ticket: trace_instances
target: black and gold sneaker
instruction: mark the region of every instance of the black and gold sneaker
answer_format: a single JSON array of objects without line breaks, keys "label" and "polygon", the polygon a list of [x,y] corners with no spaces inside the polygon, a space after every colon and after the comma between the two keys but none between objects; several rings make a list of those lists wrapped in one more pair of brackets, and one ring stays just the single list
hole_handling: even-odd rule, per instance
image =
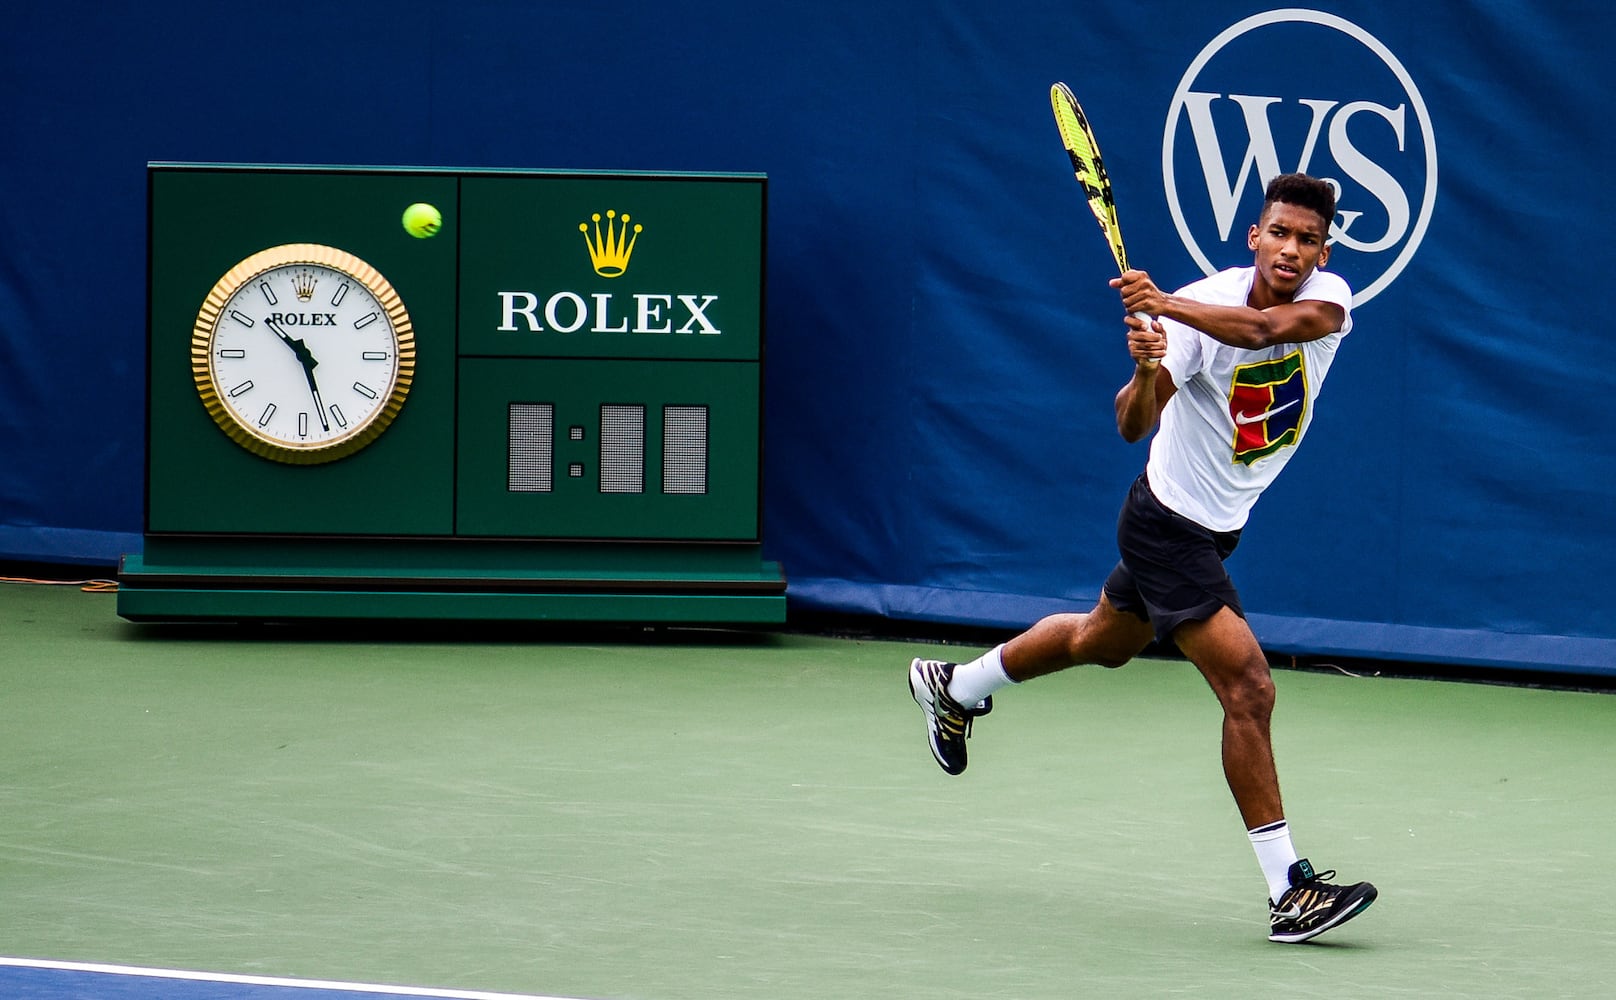
[{"label": "black and gold sneaker", "polygon": [[1368,881],[1345,886],[1331,884],[1324,881],[1335,876],[1334,870],[1316,874],[1307,858],[1292,864],[1288,873],[1290,885],[1277,902],[1270,901],[1271,931],[1268,940],[1285,943],[1297,943],[1305,941],[1354,917],[1374,902],[1379,893]]},{"label": "black and gold sneaker", "polygon": [[928,732],[928,740],[933,756],[947,774],[956,775],[962,773],[967,764],[965,741],[970,734],[972,719],[991,712],[992,700],[991,695],[971,709],[961,706],[948,694],[947,688],[956,664],[939,660],[914,658],[909,669],[908,682],[912,696],[925,715]]}]

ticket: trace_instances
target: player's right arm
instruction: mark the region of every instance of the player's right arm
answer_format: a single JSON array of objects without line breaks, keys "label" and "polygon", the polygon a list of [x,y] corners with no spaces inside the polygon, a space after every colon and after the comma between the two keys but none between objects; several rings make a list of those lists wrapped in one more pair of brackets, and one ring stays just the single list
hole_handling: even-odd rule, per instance
[{"label": "player's right arm", "polygon": [[1114,402],[1118,432],[1129,443],[1140,441],[1151,433],[1159,421],[1162,410],[1177,389],[1170,372],[1159,364],[1166,351],[1166,333],[1159,322],[1153,322],[1148,326],[1140,319],[1129,315],[1124,319],[1129,328],[1128,338],[1129,352],[1135,363],[1134,375],[1118,392]]},{"label": "player's right arm", "polygon": [[1249,305],[1222,305],[1203,302],[1179,295],[1168,295],[1157,287],[1145,271],[1132,270],[1108,283],[1120,292],[1126,310],[1160,317],[1164,316],[1199,330],[1223,344],[1247,350],[1259,350],[1281,344],[1303,343],[1317,340],[1343,329],[1347,312],[1339,304],[1323,299],[1279,302],[1262,309]]}]

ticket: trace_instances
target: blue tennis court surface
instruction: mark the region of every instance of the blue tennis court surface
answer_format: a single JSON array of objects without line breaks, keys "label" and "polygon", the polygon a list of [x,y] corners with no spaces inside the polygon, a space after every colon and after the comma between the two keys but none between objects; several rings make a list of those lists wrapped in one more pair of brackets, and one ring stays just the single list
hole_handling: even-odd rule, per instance
[{"label": "blue tennis court surface", "polygon": [[513,994],[287,979],[6,958],[0,958],[0,996],[10,1000],[378,1000],[402,1000],[406,998],[443,998],[447,1000],[570,1000],[565,998]]}]

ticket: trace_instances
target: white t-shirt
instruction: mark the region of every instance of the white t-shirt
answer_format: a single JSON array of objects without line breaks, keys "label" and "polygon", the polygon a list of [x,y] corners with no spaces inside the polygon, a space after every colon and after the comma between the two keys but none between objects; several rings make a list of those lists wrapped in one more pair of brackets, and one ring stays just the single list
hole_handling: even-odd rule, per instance
[{"label": "white t-shirt", "polygon": [[[1303,344],[1283,344],[1256,351],[1228,346],[1187,325],[1163,317],[1168,343],[1163,362],[1178,389],[1165,407],[1148,455],[1147,476],[1154,495],[1168,508],[1214,531],[1233,531],[1244,526],[1252,506],[1292,456],[1313,418],[1313,406],[1340,342],[1351,328],[1351,291],[1344,278],[1316,269],[1299,288],[1294,300],[1322,300],[1339,304],[1346,314],[1340,331]],[[1175,294],[1209,304],[1245,306],[1256,268],[1231,268],[1185,286]]]}]

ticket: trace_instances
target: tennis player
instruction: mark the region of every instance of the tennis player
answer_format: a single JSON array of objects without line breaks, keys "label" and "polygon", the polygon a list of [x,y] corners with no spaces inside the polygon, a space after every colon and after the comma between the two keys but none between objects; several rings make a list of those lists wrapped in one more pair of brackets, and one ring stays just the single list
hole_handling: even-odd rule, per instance
[{"label": "tennis player", "polygon": [[994,691],[1076,665],[1123,666],[1155,638],[1172,640],[1202,673],[1223,707],[1222,756],[1224,771],[1268,886],[1271,941],[1303,942],[1361,913],[1378,895],[1371,884],[1334,885],[1297,854],[1284,814],[1269,730],[1276,692],[1264,653],[1244,617],[1240,598],[1224,566],[1257,499],[1279,474],[1307,433],[1317,397],[1342,339],[1351,330],[1351,290],[1340,276],[1320,270],[1329,257],[1328,232],[1336,210],[1333,188],[1309,175],[1289,174],[1270,181],[1258,221],[1247,233],[1254,264],[1223,271],[1166,295],[1144,271],[1131,270],[1112,280],[1126,312],[1160,317],[1150,324],[1129,314],[1125,320],[1134,373],[1114,398],[1117,429],[1131,443],[1155,433],[1144,472],[1133,484],[1118,518],[1119,559],[1091,613],[1053,615],[968,664],[916,658],[909,669],[910,691],[924,713],[932,755],[948,774],[960,774],[966,768],[966,739],[973,719],[989,712]]}]

